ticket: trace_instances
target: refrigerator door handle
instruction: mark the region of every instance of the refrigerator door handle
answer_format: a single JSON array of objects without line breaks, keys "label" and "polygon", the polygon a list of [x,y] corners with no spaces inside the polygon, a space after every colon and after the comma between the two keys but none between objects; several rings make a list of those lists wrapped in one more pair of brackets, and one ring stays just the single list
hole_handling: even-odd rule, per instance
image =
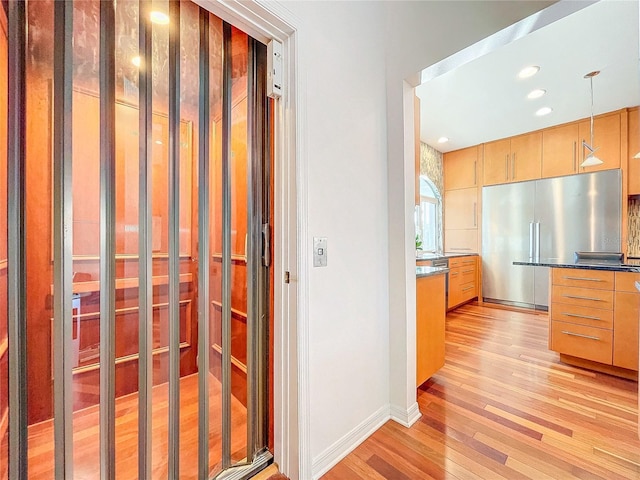
[{"label": "refrigerator door handle", "polygon": [[529,256],[530,260],[533,260],[534,256],[534,223],[530,221],[529,226]]},{"label": "refrigerator door handle", "polygon": [[536,221],[535,226],[535,260],[538,261],[540,260],[540,223]]}]

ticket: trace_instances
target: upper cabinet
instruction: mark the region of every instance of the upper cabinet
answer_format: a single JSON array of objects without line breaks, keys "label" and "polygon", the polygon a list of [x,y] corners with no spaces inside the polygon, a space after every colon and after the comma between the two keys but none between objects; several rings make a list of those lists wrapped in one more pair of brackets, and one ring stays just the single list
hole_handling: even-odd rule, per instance
[{"label": "upper cabinet", "polygon": [[478,186],[478,162],[479,146],[471,147],[443,154],[444,172],[444,190],[449,190],[474,187]]},{"label": "upper cabinet", "polygon": [[536,179],[541,177],[542,149],[542,132],[538,131],[527,134],[496,141],[484,144],[483,181],[484,185],[490,185]]},{"label": "upper cabinet", "polygon": [[579,128],[578,124],[574,123],[546,129],[542,132],[542,177],[545,178],[573,174],[578,172],[578,146]]},{"label": "upper cabinet", "polygon": [[589,153],[583,146],[583,140],[590,144],[590,119],[549,128],[542,131],[542,177],[545,178],[587,172],[620,168],[621,116],[621,112],[614,112],[599,116],[594,119],[594,143],[593,147],[597,147],[596,156],[603,160],[603,164],[591,167],[579,167]]},{"label": "upper cabinet", "polygon": [[640,153],[640,109],[638,107],[628,110],[628,195],[640,195],[640,158],[634,158],[636,154]]}]

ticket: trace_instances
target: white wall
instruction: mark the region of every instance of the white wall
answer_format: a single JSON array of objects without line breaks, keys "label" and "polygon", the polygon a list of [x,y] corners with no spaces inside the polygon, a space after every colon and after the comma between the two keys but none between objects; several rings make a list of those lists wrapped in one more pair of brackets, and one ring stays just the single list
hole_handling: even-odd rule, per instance
[{"label": "white wall", "polygon": [[[308,184],[306,189],[307,211],[299,213],[306,222],[308,245],[302,247],[302,262],[308,262],[309,381],[310,448],[315,474],[332,462],[335,452],[344,452],[344,445],[353,443],[352,437],[344,438],[368,422],[376,426],[388,417],[388,298],[387,241],[385,81],[382,4],[365,2],[288,2],[283,5],[301,20],[298,39],[299,57],[304,78],[300,78],[304,109],[304,135],[302,141]],[[312,240],[314,236],[328,237],[328,267],[316,268],[311,267]]]}]

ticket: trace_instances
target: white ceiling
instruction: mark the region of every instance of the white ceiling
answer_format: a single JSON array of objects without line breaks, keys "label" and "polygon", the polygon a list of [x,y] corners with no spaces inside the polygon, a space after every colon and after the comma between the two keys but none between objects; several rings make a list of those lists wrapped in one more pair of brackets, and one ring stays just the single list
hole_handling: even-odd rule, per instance
[{"label": "white ceiling", "polygon": [[[586,73],[596,70],[602,71],[593,81],[595,114],[640,104],[639,45],[639,0],[602,0],[499,49],[418,86],[416,92],[421,101],[421,140],[442,152],[446,152],[583,118],[590,116],[590,99],[589,80],[583,78]],[[539,73],[527,79],[520,79],[516,76],[522,68],[531,65],[541,66]],[[547,94],[535,101],[525,98],[532,89],[545,89]],[[554,108],[551,114],[541,117],[535,116],[535,111],[544,106]],[[438,144],[436,140],[442,136],[450,138],[448,143]]]}]

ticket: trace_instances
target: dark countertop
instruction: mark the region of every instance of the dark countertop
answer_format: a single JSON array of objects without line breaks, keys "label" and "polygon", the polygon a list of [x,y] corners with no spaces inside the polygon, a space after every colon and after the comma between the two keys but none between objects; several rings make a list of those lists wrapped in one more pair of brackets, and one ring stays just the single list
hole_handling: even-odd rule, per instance
[{"label": "dark countertop", "polygon": [[418,266],[417,266],[416,269],[416,278],[422,278],[447,273],[449,270],[449,268],[443,267]]},{"label": "dark countertop", "polygon": [[434,260],[448,258],[467,256],[478,256],[478,253],[468,252],[470,253],[460,253],[446,252],[441,254],[433,253],[427,253],[421,254],[416,256],[416,261],[421,260]]},{"label": "dark countertop", "polygon": [[592,259],[587,260],[561,259],[552,258],[548,259],[542,259],[535,261],[531,260],[523,261],[514,261],[512,265],[535,266],[540,266],[556,268],[568,268],[612,271],[640,273],[640,259],[630,258],[624,261],[624,263],[605,261],[600,261]]}]

